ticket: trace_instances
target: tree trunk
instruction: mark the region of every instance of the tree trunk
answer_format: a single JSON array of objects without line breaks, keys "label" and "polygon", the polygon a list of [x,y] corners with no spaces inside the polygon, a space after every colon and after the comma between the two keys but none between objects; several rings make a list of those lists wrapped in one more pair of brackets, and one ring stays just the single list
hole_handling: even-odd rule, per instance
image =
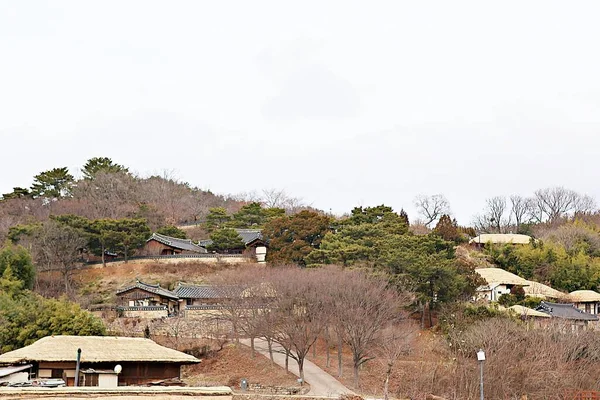
[{"label": "tree trunk", "polygon": [[102,259],[102,263],[103,267],[106,267],[105,252],[105,247],[103,242],[101,246],[101,250],[102,254],[101,255]]},{"label": "tree trunk", "polygon": [[286,372],[289,372],[289,350],[286,349],[285,356],[285,368]]},{"label": "tree trunk", "polygon": [[389,379],[391,375],[392,370],[392,366],[389,362],[388,364],[384,382],[384,391],[383,389],[384,400],[389,400]]},{"label": "tree trunk", "polygon": [[342,338],[341,334],[338,334],[338,355],[337,353],[338,359],[338,376],[340,379],[343,375],[342,366],[342,344],[343,346]]},{"label": "tree trunk", "polygon": [[274,365],[274,361],[272,345],[272,340],[273,339],[269,338],[267,340],[269,355],[271,363],[271,365]]},{"label": "tree trunk", "polygon": [[431,328],[433,327],[433,323],[431,309],[431,304],[428,300],[427,305],[427,306],[429,321],[429,327]]},{"label": "tree trunk", "polygon": [[353,371],[354,387],[357,389],[359,389],[359,365],[355,362],[353,366]]},{"label": "tree trunk", "polygon": [[65,294],[69,295],[70,290],[69,273],[68,268],[67,270],[66,267],[63,270],[64,285],[65,289]]},{"label": "tree trunk", "polygon": [[255,357],[255,340],[253,335],[250,339],[251,345],[251,359],[254,359]]},{"label": "tree trunk", "polygon": [[317,341],[315,341],[314,345],[313,343],[312,354],[312,358],[315,359],[316,359],[316,353]]},{"label": "tree trunk", "polygon": [[128,246],[125,246],[124,249],[125,250],[124,255],[124,263],[128,263]]},{"label": "tree trunk", "polygon": [[299,376],[300,376],[301,381],[301,385],[304,385],[304,358],[298,357]]},{"label": "tree trunk", "polygon": [[330,366],[330,343],[329,330],[327,327],[325,330],[326,354],[326,367],[329,368]]},{"label": "tree trunk", "polygon": [[419,301],[420,317],[420,325],[421,329],[424,329],[425,321],[425,314],[424,305],[422,301]]}]

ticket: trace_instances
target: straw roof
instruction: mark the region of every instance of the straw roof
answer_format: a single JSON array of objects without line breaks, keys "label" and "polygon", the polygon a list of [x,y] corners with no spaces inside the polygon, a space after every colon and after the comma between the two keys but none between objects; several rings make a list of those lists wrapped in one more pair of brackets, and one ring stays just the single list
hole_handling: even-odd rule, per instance
[{"label": "straw roof", "polygon": [[518,276],[500,268],[478,268],[474,270],[490,285],[493,284],[504,284],[513,285],[528,286],[530,282]]},{"label": "straw roof", "polygon": [[489,242],[496,244],[506,244],[510,243],[515,244],[529,244],[532,238],[528,235],[516,234],[481,234],[470,240],[469,241],[470,244],[485,244]]},{"label": "straw roof", "polygon": [[600,301],[600,294],[592,290],[578,290],[570,293],[568,297],[570,301],[577,303],[584,302],[596,302]]},{"label": "straw roof", "polygon": [[562,299],[568,296],[564,293],[559,291],[547,285],[540,283],[532,281],[528,281],[530,286],[525,286],[524,289],[525,295],[539,298],[544,299],[550,298],[551,299]]},{"label": "straw roof", "polygon": [[521,316],[530,317],[551,318],[551,316],[545,313],[528,308],[521,305],[514,305],[508,308],[508,309],[516,313]]},{"label": "straw roof", "polygon": [[0,364],[6,364],[33,361],[57,362],[76,361],[78,347],[82,350],[81,357],[81,362],[152,362],[189,364],[201,362],[196,357],[159,345],[150,339],[125,337],[75,336],[47,336],[28,346],[0,355]]}]

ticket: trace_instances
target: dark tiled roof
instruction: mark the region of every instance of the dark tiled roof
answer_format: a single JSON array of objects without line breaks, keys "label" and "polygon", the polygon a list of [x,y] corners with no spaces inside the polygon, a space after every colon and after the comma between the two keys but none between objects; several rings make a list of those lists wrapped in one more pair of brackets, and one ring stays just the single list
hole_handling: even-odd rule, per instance
[{"label": "dark tiled roof", "polygon": [[223,297],[223,292],[219,290],[212,286],[204,285],[180,285],[176,288],[175,292],[180,298],[201,299],[217,299]]},{"label": "dark tiled roof", "polygon": [[171,247],[182,250],[195,252],[200,253],[207,253],[207,251],[204,247],[194,244],[191,239],[184,239],[176,238],[156,233],[152,233],[154,234],[146,241],[154,240]]},{"label": "dark tiled roof", "polygon": [[[264,240],[262,235],[261,230],[253,229],[235,229],[241,238],[245,245],[247,245],[253,242],[258,239],[259,240]],[[205,247],[212,244],[212,240],[208,239],[199,241],[199,246]]]},{"label": "dark tiled roof", "polygon": [[540,311],[550,315],[550,316],[558,318],[576,320],[595,321],[599,320],[597,316],[584,312],[574,307],[573,304],[567,304],[553,303],[542,301],[540,305],[535,310]]},{"label": "dark tiled roof", "polygon": [[142,282],[138,280],[136,284],[132,285],[120,290],[115,294],[119,295],[132,289],[138,288],[145,291],[156,294],[160,296],[169,298],[177,300],[179,298],[176,293],[166,289],[161,288],[159,284],[155,285],[147,284]]}]

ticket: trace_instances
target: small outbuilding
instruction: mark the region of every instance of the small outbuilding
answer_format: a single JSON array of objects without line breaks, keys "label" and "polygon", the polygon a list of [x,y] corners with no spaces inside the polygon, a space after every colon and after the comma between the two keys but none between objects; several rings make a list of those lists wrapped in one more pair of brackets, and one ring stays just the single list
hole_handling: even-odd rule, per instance
[{"label": "small outbuilding", "polygon": [[75,381],[77,352],[81,348],[80,376],[79,381],[81,386],[101,386],[106,387],[142,385],[161,380],[179,378],[181,365],[199,363],[200,360],[192,356],[157,344],[150,339],[140,338],[105,336],[47,336],[28,346],[0,355],[0,365],[9,365],[15,368],[32,368],[34,376],[38,378],[55,378],[62,379],[70,386],[74,386]]},{"label": "small outbuilding", "polygon": [[19,365],[4,367],[0,367],[0,386],[4,384],[8,384],[24,382],[28,381],[30,377],[30,373],[33,366],[32,364],[25,364],[23,365]]},{"label": "small outbuilding", "polygon": [[600,312],[600,294],[592,290],[579,290],[571,292],[568,296],[568,300],[573,303],[576,308],[590,314],[598,315]]},{"label": "small outbuilding", "polygon": [[186,239],[176,238],[156,233],[152,233],[154,234],[147,240],[143,250],[143,253],[150,256],[185,254],[202,254],[207,253],[207,249],[194,243],[193,243],[191,239]]}]

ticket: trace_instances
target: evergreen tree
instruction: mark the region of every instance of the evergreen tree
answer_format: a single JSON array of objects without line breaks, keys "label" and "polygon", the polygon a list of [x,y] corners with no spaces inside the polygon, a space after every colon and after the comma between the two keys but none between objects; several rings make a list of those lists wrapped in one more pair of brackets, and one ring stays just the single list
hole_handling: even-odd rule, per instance
[{"label": "evergreen tree", "polygon": [[3,194],[1,199],[5,200],[19,198],[31,197],[31,193],[27,188],[15,187],[14,186],[13,191],[14,192]]},{"label": "evergreen tree", "polygon": [[31,188],[31,193],[33,197],[61,198],[70,195],[72,185],[74,181],[74,177],[69,173],[67,167],[55,168],[51,170],[42,172],[34,177],[34,182]]},{"label": "evergreen tree", "polygon": [[327,232],[330,230],[331,218],[325,215],[311,211],[305,210],[293,215],[276,218],[266,224],[262,232],[264,237],[269,243],[269,251],[267,257],[270,262],[281,263],[292,263],[305,264],[305,258],[312,251],[319,248],[322,240]]},{"label": "evergreen tree", "polygon": [[158,229],[157,229],[156,233],[163,235],[172,237],[177,238],[184,239],[188,238],[186,232],[181,229],[180,229],[175,226],[169,225],[171,226],[164,226]]},{"label": "evergreen tree", "polygon": [[241,250],[245,249],[245,244],[240,236],[235,229],[228,228],[224,228],[215,231],[209,236],[212,241],[212,245],[207,246],[207,250],[211,251],[222,252],[227,252],[232,251]]},{"label": "evergreen tree", "polygon": [[441,237],[445,240],[450,241],[457,243],[461,241],[462,236],[458,228],[457,222],[451,218],[448,214],[443,214],[440,218],[433,231],[433,232]]},{"label": "evergreen tree", "polygon": [[108,173],[129,173],[128,169],[122,165],[117,164],[112,161],[112,159],[105,157],[95,157],[88,160],[82,169],[83,174],[85,179],[93,179],[97,173],[101,172]]},{"label": "evergreen tree", "polygon": [[204,227],[207,232],[211,232],[217,229],[224,227],[226,223],[231,220],[231,216],[227,214],[227,211],[222,207],[216,207],[214,208],[210,208],[208,213],[205,218]]}]

